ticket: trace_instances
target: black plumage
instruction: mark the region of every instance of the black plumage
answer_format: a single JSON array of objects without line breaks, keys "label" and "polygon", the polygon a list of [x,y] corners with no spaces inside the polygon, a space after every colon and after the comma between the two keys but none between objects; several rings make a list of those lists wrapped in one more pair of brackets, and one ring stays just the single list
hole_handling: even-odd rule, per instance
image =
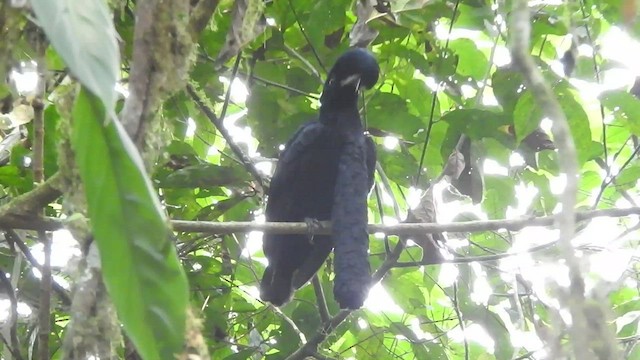
[{"label": "black plumage", "polygon": [[[362,88],[371,88],[378,80],[379,68],[374,56],[365,49],[351,49],[340,56],[329,73],[320,99],[321,105],[318,119],[305,124],[290,139],[281,155],[270,185],[265,215],[267,221],[304,221],[308,219],[332,220],[335,195],[342,196],[344,201],[338,201],[338,212],[344,213],[350,209],[359,209],[337,226],[345,234],[351,232],[347,229],[356,222],[365,232],[354,230],[360,244],[367,241],[366,226],[366,196],[373,183],[373,175],[375,167],[375,148],[371,138],[365,137],[357,106],[358,90]],[[287,235],[265,234],[263,241],[263,248],[269,264],[264,273],[260,286],[261,299],[277,306],[283,305],[291,298],[293,291],[308,282],[321,266],[333,249],[335,236],[316,235],[311,239],[306,235]],[[340,303],[344,307],[351,307],[352,303],[362,303],[357,300]],[[349,172],[338,179],[339,167]],[[336,191],[336,181],[346,187]],[[344,240],[352,235],[344,235]]]},{"label": "black plumage", "polygon": [[370,284],[370,270],[368,258],[367,209],[367,197],[371,184],[375,162],[375,156],[367,156],[369,144],[364,136],[354,132],[349,134],[343,146],[338,165],[338,172],[334,194],[334,202],[332,210],[332,239],[335,247],[334,256],[334,268],[335,276],[333,292],[336,300],[342,308],[356,309],[362,306],[369,290]]}]

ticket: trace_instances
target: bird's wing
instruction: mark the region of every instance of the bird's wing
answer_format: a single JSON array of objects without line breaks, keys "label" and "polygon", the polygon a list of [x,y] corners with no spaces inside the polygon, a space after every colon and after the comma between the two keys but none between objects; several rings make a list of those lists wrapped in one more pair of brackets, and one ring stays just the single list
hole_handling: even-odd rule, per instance
[{"label": "bird's wing", "polygon": [[325,125],[316,121],[312,121],[301,126],[287,143],[284,150],[281,154],[273,176],[271,180],[269,191],[269,197],[266,209],[267,221],[291,221],[289,209],[293,204],[291,185],[294,181],[300,167],[304,165],[309,151],[314,143],[320,136],[325,129]]},{"label": "bird's wing", "polygon": [[[315,121],[304,124],[290,139],[281,155],[270,184],[268,201],[265,213],[267,221],[299,221],[296,206],[296,201],[300,201],[295,185],[300,175],[310,163],[309,159],[326,126]],[[261,298],[278,306],[282,305],[290,299],[293,291],[292,284],[294,273],[307,259],[312,246],[305,235],[287,235],[265,234],[263,238],[263,250],[269,261],[269,266],[265,270],[261,284]]]}]

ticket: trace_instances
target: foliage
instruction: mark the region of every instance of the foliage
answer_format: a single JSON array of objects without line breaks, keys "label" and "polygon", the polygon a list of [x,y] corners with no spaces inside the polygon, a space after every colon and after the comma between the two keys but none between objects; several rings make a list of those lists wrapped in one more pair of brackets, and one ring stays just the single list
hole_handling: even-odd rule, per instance
[{"label": "foliage", "polygon": [[[363,95],[363,116],[378,148],[380,167],[369,203],[369,223],[401,223],[424,190],[437,181],[463,133],[473,143],[465,160],[475,159],[483,167],[455,183],[458,189],[442,185],[435,199],[439,222],[549,215],[556,212],[563,181],[547,122],[517,70],[509,66],[504,20],[510,9],[489,1],[395,1],[369,13],[357,11],[358,2],[340,0],[262,1],[221,1],[208,24],[196,37],[198,45],[188,81],[194,92],[179,91],[164,101],[156,116],[163,120],[155,135],[169,139],[150,175],[164,210],[171,219],[220,222],[261,220],[264,198],[262,189],[236,151],[241,150],[267,178],[279,151],[298,126],[314,116],[326,70],[354,39],[372,38],[370,47],[383,70],[377,87]],[[117,124],[103,121],[102,105],[111,108],[117,49],[110,41],[84,54],[94,35],[111,17],[86,7],[68,22],[40,21],[51,44],[43,54],[51,80],[46,89],[44,172],[50,177],[60,164],[73,160],[83,180],[106,283],[126,331],[142,354],[151,359],[175,351],[184,332],[186,308],[185,285],[176,257],[182,262],[190,290],[190,303],[204,323],[202,331],[212,359],[286,359],[323,328],[314,287],[299,289],[292,302],[278,311],[260,302],[256,286],[265,266],[258,233],[218,234],[175,233],[177,257],[136,151]],[[368,359],[539,359],[567,340],[558,300],[569,281],[564,264],[558,262],[557,232],[550,228],[530,227],[517,231],[505,230],[446,234],[449,264],[419,265],[424,250],[409,242],[399,261],[373,290],[365,308],[349,315],[318,348],[317,357]],[[583,210],[634,206],[638,202],[640,106],[631,75],[624,84],[600,86],[598,95],[585,91],[610,81],[625,65],[604,53],[606,35],[626,19],[626,2],[605,2],[533,5],[532,54],[561,104],[570,124],[580,163],[578,205]],[[574,246],[582,262],[588,295],[607,303],[621,353],[627,358],[637,358],[640,305],[635,252],[639,234],[629,219],[600,218],[580,223]],[[11,149],[11,156],[0,160],[0,191],[8,200],[33,189],[30,142],[0,142],[2,152]],[[136,2],[112,1],[113,22],[121,40],[121,73],[125,87],[133,57]],[[31,274],[33,264],[18,263],[18,301],[36,309],[38,279]],[[70,308],[53,306],[51,344],[53,358],[59,359]],[[31,21],[25,18],[18,23],[23,34],[11,55],[17,60],[39,59],[29,36]],[[370,263],[377,270],[399,238],[370,236]],[[331,295],[334,276],[330,262],[317,273],[331,315],[340,310]],[[72,117],[76,159],[65,159],[57,147],[67,135],[50,124],[69,124]],[[17,329],[22,354],[29,352],[36,317],[20,317]],[[84,86],[71,112],[61,100],[75,80]],[[0,269],[9,273],[18,260],[9,247],[0,249]],[[48,1],[31,1],[38,20],[47,17]],[[47,215],[62,218],[61,199],[47,207]],[[56,274],[73,282],[73,269],[55,268]],[[214,120],[193,98],[196,93],[217,116]],[[480,204],[474,204],[467,196],[481,186]],[[640,35],[638,25],[626,29],[633,36]],[[122,97],[116,103],[116,113],[126,100]],[[33,133],[34,124],[21,125]]]}]

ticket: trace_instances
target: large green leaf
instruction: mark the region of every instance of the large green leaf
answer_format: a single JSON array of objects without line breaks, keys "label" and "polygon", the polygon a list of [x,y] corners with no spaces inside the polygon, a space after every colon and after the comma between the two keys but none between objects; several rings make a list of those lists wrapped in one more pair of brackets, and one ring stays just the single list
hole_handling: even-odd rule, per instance
[{"label": "large green leaf", "polygon": [[519,72],[509,67],[502,67],[504,68],[499,68],[493,73],[492,80],[492,86],[493,92],[500,105],[503,107],[505,113],[512,114],[519,98],[522,94],[523,83],[522,76]]},{"label": "large green leaf", "polygon": [[527,90],[518,100],[513,112],[514,122],[514,128],[517,142],[519,143],[527,136],[537,128],[539,127],[540,122],[542,119],[542,113],[537,104],[531,92]]},{"label": "large green leaf", "polygon": [[472,109],[456,109],[446,114],[441,118],[449,124],[446,137],[443,142],[441,153],[443,160],[447,158],[457,143],[460,135],[464,134],[475,140],[486,138],[493,138],[505,143],[508,136],[501,128],[510,123],[510,118],[503,113],[500,113],[486,110]]},{"label": "large green leaf", "polygon": [[366,117],[368,126],[373,128],[380,129],[403,136],[403,138],[409,138],[417,132],[423,125],[421,119],[409,112],[406,100],[396,94],[384,92],[379,92],[373,95],[367,106],[367,110]]},{"label": "large green leaf", "polygon": [[181,352],[184,336],[188,296],[186,279],[181,265],[178,260],[166,218],[145,171],[138,152],[118,121],[114,119],[106,121],[105,113],[98,99],[83,89],[78,96],[72,112],[74,122],[72,142],[76,154],[77,164],[84,186],[93,230],[100,252],[104,281],[125,329],[142,355],[146,359],[173,359],[173,354]]},{"label": "large green leaf", "polygon": [[462,75],[471,77],[479,81],[483,79],[488,69],[489,65],[487,58],[477,47],[475,42],[470,39],[458,39],[451,42],[450,46],[455,52],[458,57],[457,72]]},{"label": "large green leaf", "polygon": [[117,40],[117,34],[114,27],[111,14],[105,2],[101,0],[87,0],[80,3],[70,0],[34,0],[30,2],[40,25],[44,30],[49,40],[81,83],[85,86],[102,101],[108,113],[112,113],[116,99],[115,86],[119,76],[120,55]]},{"label": "large green leaf", "polygon": [[614,116],[619,119],[622,119],[629,131],[635,135],[640,135],[640,100],[628,92],[619,90],[617,91],[611,91],[603,93],[600,97],[602,104],[612,110]]},{"label": "large green leaf", "polygon": [[[582,106],[576,99],[574,92],[565,84],[561,83],[554,88],[555,94],[560,105],[566,116],[576,148],[578,155],[578,159],[581,164],[591,159],[598,154],[598,150],[593,148],[591,132],[588,116]],[[543,117],[543,112],[528,89],[519,99],[513,113],[516,138],[519,143],[534,130],[538,127]]]}]

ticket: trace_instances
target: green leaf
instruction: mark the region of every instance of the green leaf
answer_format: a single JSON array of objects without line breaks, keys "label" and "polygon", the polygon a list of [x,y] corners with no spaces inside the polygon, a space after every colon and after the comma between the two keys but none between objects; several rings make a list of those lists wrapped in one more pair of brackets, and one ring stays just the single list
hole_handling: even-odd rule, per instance
[{"label": "green leaf", "polygon": [[594,171],[585,171],[580,175],[579,179],[579,183],[578,187],[580,191],[579,190],[577,194],[578,198],[578,202],[584,201],[588,201],[593,190],[600,186],[602,182],[602,177],[598,172]]},{"label": "green leaf", "polygon": [[566,115],[568,123],[576,148],[579,163],[581,164],[596,157],[601,153],[602,149],[593,141],[588,117],[582,105],[577,101],[575,92],[564,83],[562,83],[554,88],[556,95],[561,106]]},{"label": "green leaf", "polygon": [[470,2],[461,3],[458,7],[460,13],[456,18],[456,26],[466,29],[485,30],[488,22],[492,22],[493,14],[489,7],[485,6],[483,0],[468,1]]},{"label": "green leaf", "polygon": [[485,138],[493,138],[505,143],[508,136],[501,128],[510,123],[510,118],[503,113],[500,113],[486,110],[472,109],[458,109],[449,112],[441,118],[449,124],[447,131],[447,137],[441,151],[442,156],[446,159],[457,142],[460,134],[465,134],[472,139],[477,140]]},{"label": "green leaf", "polygon": [[493,175],[486,175],[484,178],[486,191],[485,194],[485,198],[482,203],[482,207],[488,215],[490,219],[502,219],[506,217],[506,211],[509,206],[514,206],[517,204],[515,190],[515,181],[509,177]]},{"label": "green leaf", "polygon": [[628,190],[636,187],[637,182],[640,177],[640,165],[635,164],[624,169],[616,176],[615,183],[617,189],[624,190]]},{"label": "green leaf", "polygon": [[[422,275],[420,272],[413,270],[403,270],[403,274],[398,271],[395,273],[393,278],[389,277],[386,277],[381,281],[397,305],[401,307],[405,312],[410,313],[417,312],[420,307],[418,304],[424,304],[425,300],[425,296],[422,290],[421,286],[417,285],[422,281]],[[414,258],[419,260],[419,255]]]},{"label": "green leaf", "polygon": [[109,114],[111,114],[116,100],[115,85],[119,78],[120,55],[117,40],[117,35],[112,20],[112,16],[105,2],[101,0],[86,0],[80,4],[72,0],[32,0],[31,4],[39,24],[44,30],[48,39],[80,82],[85,86],[102,101]]},{"label": "green leaf", "polygon": [[[593,148],[590,126],[588,117],[581,104],[577,101],[573,92],[566,83],[559,83],[554,89],[557,99],[564,112],[568,122],[578,155],[578,161],[581,164],[593,158],[599,154],[599,150]],[[528,89],[519,99],[514,110],[514,126],[518,144],[535,129],[539,126],[544,114],[535,100],[531,92]]]},{"label": "green leaf", "polygon": [[458,57],[457,72],[461,75],[472,77],[476,80],[483,80],[486,74],[489,66],[488,60],[485,55],[476,47],[476,43],[470,39],[458,39],[451,41],[450,45],[451,49],[455,52]]},{"label": "green leaf", "polygon": [[636,135],[640,135],[640,102],[637,98],[625,91],[617,90],[615,91],[608,91],[600,95],[600,99],[603,105],[611,110],[613,115],[617,118],[623,120],[622,123],[624,123],[630,132]]},{"label": "green leaf", "polygon": [[517,71],[511,68],[498,68],[494,73],[492,77],[492,87],[495,97],[503,108],[505,113],[509,114],[513,113],[518,100],[522,94],[522,75]]},{"label": "green leaf", "polygon": [[168,359],[181,351],[185,329],[188,298],[186,277],[179,262],[164,213],[144,169],[140,156],[118,121],[114,119],[106,121],[106,115],[98,99],[83,89],[77,97],[72,114],[74,121],[72,140],[77,159],[77,164],[84,186],[94,234],[100,252],[104,281],[124,327],[142,356],[147,359]]},{"label": "green leaf", "polygon": [[251,356],[258,350],[254,349],[245,349],[234,354],[223,358],[225,359],[223,360],[245,360],[251,358]]},{"label": "green leaf", "polygon": [[371,99],[367,105],[367,125],[372,128],[383,129],[389,132],[400,135],[404,138],[410,138],[423,126],[421,118],[409,113],[406,100],[396,94],[384,92],[377,92]]},{"label": "green leaf", "polygon": [[405,186],[410,186],[410,181],[415,174],[415,170],[418,164],[411,154],[403,150],[398,151],[394,150],[380,149],[377,154],[378,160],[383,166],[388,177],[398,184]]},{"label": "green leaf", "polygon": [[[408,101],[408,108],[413,109],[419,113],[423,120],[418,119],[418,121],[425,124],[427,123],[432,112],[433,93],[426,85],[424,81],[412,78],[410,79],[405,79],[399,78],[397,82],[397,86],[400,96],[404,96]],[[435,115],[440,113],[439,105],[436,98],[435,110],[434,108]],[[416,126],[420,124],[416,124],[411,126]]]},{"label": "green leaf", "polygon": [[522,140],[526,137],[538,127],[542,118],[542,113],[537,104],[531,92],[529,91],[525,91],[518,100],[513,112],[514,122],[514,127],[517,143],[520,144]]},{"label": "green leaf", "polygon": [[[33,186],[33,181],[31,177],[25,179],[25,175],[18,166],[11,164],[13,165],[7,165],[0,167],[0,185],[7,186],[11,186],[15,187],[20,188],[26,191],[30,190]],[[12,155],[19,152],[17,150],[20,148],[14,148]]]},{"label": "green leaf", "polygon": [[346,12],[351,3],[350,1],[340,0],[319,0],[321,1],[309,2],[314,5],[310,10],[310,14],[308,20],[304,26],[313,45],[317,47],[323,43],[324,37],[327,34],[331,33],[339,28],[344,26],[347,20],[346,17]]}]

